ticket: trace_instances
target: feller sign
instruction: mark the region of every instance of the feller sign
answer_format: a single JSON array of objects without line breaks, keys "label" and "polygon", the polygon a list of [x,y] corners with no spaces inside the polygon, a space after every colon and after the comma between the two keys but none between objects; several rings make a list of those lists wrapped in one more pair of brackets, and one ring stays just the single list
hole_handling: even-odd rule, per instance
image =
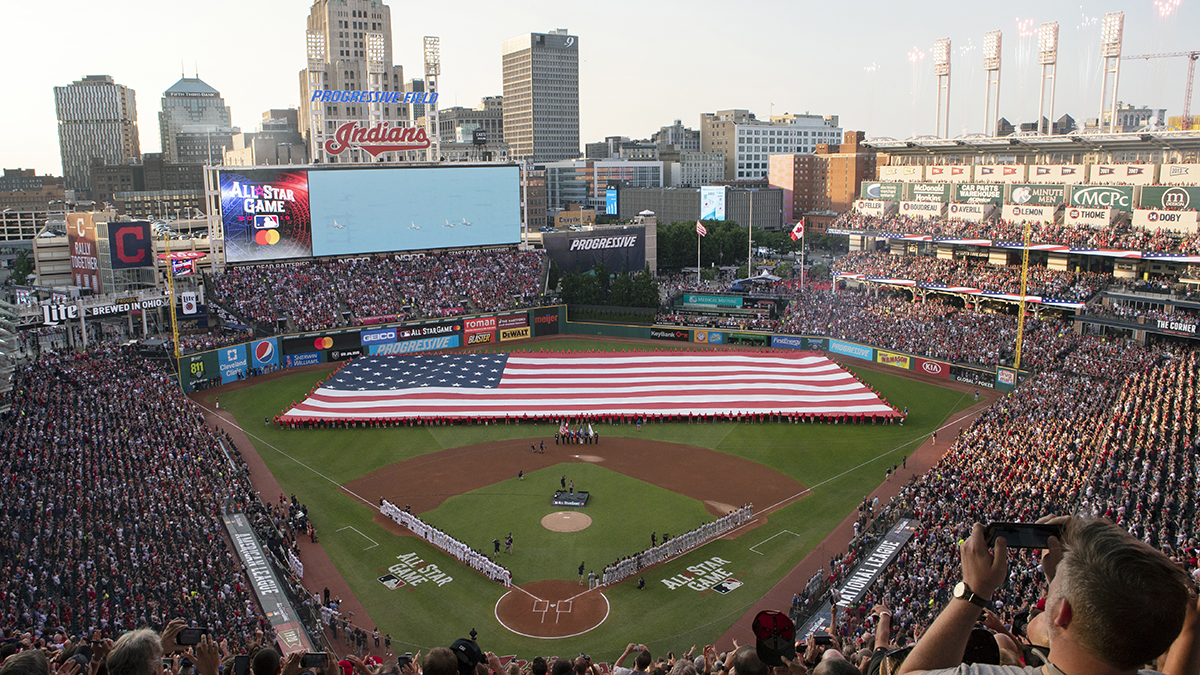
[{"label": "feller sign", "polygon": [[387,122],[378,123],[373,127],[368,128],[349,121],[338,128],[333,138],[326,141],[324,148],[331,155],[338,155],[354,146],[360,148],[373,156],[377,156],[381,153],[425,149],[431,145],[423,127],[393,127]]}]

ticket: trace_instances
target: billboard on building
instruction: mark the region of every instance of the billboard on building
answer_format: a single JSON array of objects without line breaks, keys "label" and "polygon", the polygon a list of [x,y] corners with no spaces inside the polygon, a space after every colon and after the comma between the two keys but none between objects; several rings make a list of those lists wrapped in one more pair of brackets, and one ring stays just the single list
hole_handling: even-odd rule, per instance
[{"label": "billboard on building", "polygon": [[109,249],[112,269],[127,269],[154,266],[151,229],[149,221],[130,221],[108,223]]},{"label": "billboard on building", "polygon": [[1099,208],[1088,208],[1068,207],[1065,212],[1065,220],[1068,225],[1083,225],[1093,227],[1108,227],[1115,218],[1117,210],[1109,207]]},{"label": "billboard on building", "polygon": [[870,182],[864,181],[861,185],[861,190],[860,197],[869,200],[876,200],[898,202],[905,198],[904,191],[904,183],[888,182]]},{"label": "billboard on building", "polygon": [[[1141,188],[1140,207],[1147,209],[1183,210],[1194,210],[1200,208],[1200,187],[1182,186],[1149,186]],[[1200,173],[1196,176],[1200,179]]]},{"label": "billboard on building", "polygon": [[1066,204],[1066,187],[1062,185],[1038,184],[1013,184],[1008,201],[1013,204],[1029,206],[1051,206],[1055,207]]},{"label": "billboard on building", "polygon": [[1197,230],[1198,214],[1195,210],[1184,211],[1145,209],[1136,209],[1132,221],[1133,225],[1151,230],[1166,229],[1185,232],[1194,234]]},{"label": "billboard on building", "polygon": [[964,204],[956,203],[951,203],[948,208],[947,216],[952,219],[970,222],[983,222],[991,217],[996,207],[992,204],[988,204],[968,203]]},{"label": "billboard on building", "polygon": [[703,220],[724,221],[726,217],[725,207],[726,191],[724,186],[703,186],[700,188],[701,204],[701,213],[700,218]]},{"label": "billboard on building", "polygon": [[953,186],[946,183],[909,183],[907,193],[907,200],[912,201],[946,202],[950,201]]},{"label": "billboard on building", "polygon": [[1072,187],[1069,205],[1093,209],[1100,208],[1112,208],[1122,211],[1131,212],[1135,206],[1135,186],[1127,186],[1094,185]]},{"label": "billboard on building", "polygon": [[274,169],[252,169],[243,171],[221,171],[219,175],[222,222],[224,231],[227,262],[237,262],[305,258],[313,256],[308,173],[302,170]]},{"label": "billboard on building", "polygon": [[998,205],[1002,203],[1004,192],[1004,185],[997,183],[961,183],[954,186],[954,197],[953,201],[961,203],[978,204],[993,204]]},{"label": "billboard on building", "polygon": [[628,226],[587,232],[547,233],[543,235],[543,246],[550,257],[563,272],[591,270],[597,262],[603,262],[610,271],[619,271],[625,266],[631,273],[645,268],[645,226]]},{"label": "billboard on building", "polygon": [[889,214],[893,209],[893,202],[878,200],[859,199],[854,202],[854,207],[856,212],[866,215],[877,216],[884,216]]},{"label": "billboard on building", "polygon": [[1085,182],[1087,177],[1084,165],[1074,164],[1070,165],[1034,165],[1029,167],[1027,182],[1034,184],[1069,185],[1081,184]]},{"label": "billboard on building", "polygon": [[981,165],[976,167],[976,181],[981,182],[1022,183],[1026,182],[1026,165]]},{"label": "billboard on building", "polygon": [[1175,185],[1186,184],[1191,185],[1200,184],[1200,164],[1164,164],[1160,166],[1158,183],[1168,185]]},{"label": "billboard on building", "polygon": [[1058,206],[1037,206],[1009,204],[1004,206],[1003,215],[1004,220],[1015,223],[1033,222],[1038,223],[1055,223],[1060,211]]},{"label": "billboard on building", "polygon": [[1130,164],[1096,164],[1091,167],[1091,175],[1090,180],[1091,184],[1108,185],[1150,185],[1155,183],[1156,166],[1151,164],[1136,165]]},{"label": "billboard on building", "polygon": [[72,285],[91,290],[95,294],[101,293],[97,235],[92,213],[68,213],[66,219],[72,279]]},{"label": "billboard on building", "polygon": [[617,188],[612,186],[606,187],[605,198],[605,214],[615,216],[619,214],[619,192]]},{"label": "billboard on building", "polygon": [[519,166],[498,165],[462,167],[364,168],[309,171],[309,181],[312,198],[312,226],[313,255],[332,256],[423,249],[514,244],[520,242],[521,230]]},{"label": "billboard on building", "polygon": [[901,201],[899,211],[902,215],[923,217],[930,218],[939,218],[945,215],[946,204],[943,202],[921,201]]}]

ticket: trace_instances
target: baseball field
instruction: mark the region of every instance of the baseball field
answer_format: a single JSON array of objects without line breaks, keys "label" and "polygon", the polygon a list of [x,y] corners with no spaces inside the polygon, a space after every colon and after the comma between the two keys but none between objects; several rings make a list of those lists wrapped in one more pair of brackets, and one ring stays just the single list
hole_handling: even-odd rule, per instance
[{"label": "baseball field", "polygon": [[[555,425],[526,424],[369,429],[285,430],[263,424],[326,377],[328,370],[287,374],[220,393],[221,409],[233,415],[280,486],[307,506],[326,554],[382,633],[390,633],[397,653],[446,645],[475,628],[483,649],[528,658],[537,655],[600,654],[610,660],[628,642],[642,642],[661,653],[713,642],[817,546],[884,478],[886,473],[972,402],[972,393],[873,369],[853,370],[910,417],[904,425],[856,425],[749,423],[596,425],[598,444],[554,445]],[[749,502],[759,517],[744,527],[643,573],[645,589],[638,589],[638,576],[593,591],[579,583],[579,568],[599,574],[606,564],[649,547],[652,538],[683,533]],[[515,588],[505,589],[382,516],[377,507],[381,496],[476,549],[489,554],[512,533],[512,553],[501,544],[497,560],[511,571]],[[556,350],[646,349],[646,343],[548,337],[528,347]],[[565,480],[591,496],[583,510],[553,506],[550,499]]]}]

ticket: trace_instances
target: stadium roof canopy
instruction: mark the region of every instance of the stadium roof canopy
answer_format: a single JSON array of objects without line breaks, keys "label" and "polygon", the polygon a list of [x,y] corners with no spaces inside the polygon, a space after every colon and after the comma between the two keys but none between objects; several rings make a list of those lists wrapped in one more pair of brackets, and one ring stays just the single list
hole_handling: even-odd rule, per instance
[{"label": "stadium roof canopy", "polygon": [[1200,153],[1200,131],[1182,131],[1165,130],[1128,133],[1075,132],[1064,135],[1047,135],[1034,132],[1020,132],[1000,137],[991,137],[978,134],[970,134],[950,139],[922,136],[901,140],[889,138],[873,138],[865,141],[864,145],[895,156],[984,155],[1009,154],[1040,155],[1087,153],[1116,153],[1170,151],[1181,153]]}]

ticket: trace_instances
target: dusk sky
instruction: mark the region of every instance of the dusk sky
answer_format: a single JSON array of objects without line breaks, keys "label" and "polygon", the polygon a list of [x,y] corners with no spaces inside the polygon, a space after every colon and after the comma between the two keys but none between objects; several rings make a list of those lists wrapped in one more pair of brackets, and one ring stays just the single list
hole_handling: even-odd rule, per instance
[{"label": "dusk sky", "polygon": [[[981,50],[986,31],[1004,31],[1000,114],[1015,123],[1033,121],[1038,103],[1037,29],[1043,21],[1060,24],[1059,73],[1054,117],[1069,113],[1078,120],[1098,115],[1101,79],[1100,18],[1108,11],[1125,11],[1124,55],[1200,50],[1200,11],[1195,0],[1145,0],[1114,2],[1013,1],[1004,3],[863,1],[859,2],[636,2],[617,0],[599,3],[529,2],[498,3],[463,0],[449,5],[391,2],[395,59],[410,79],[421,71],[422,35],[441,37],[440,107],[477,105],[481,97],[501,94],[501,41],[521,34],[565,28],[580,39],[581,145],[613,134],[642,139],[676,119],[696,129],[702,112],[733,108],[747,108],[762,119],[785,112],[839,115],[842,128],[898,138],[934,133],[933,42],[942,37],[952,38],[951,136],[984,131],[984,77]],[[304,67],[305,24],[311,3],[306,0],[210,0],[206,3],[68,0],[52,5],[8,0],[0,12],[7,30],[0,49],[8,66],[9,103],[0,108],[1,166],[62,175],[52,89],[91,74],[106,74],[136,90],[142,152],[159,151],[157,118],[163,91],[180,78],[181,70],[219,89],[242,131],[256,131],[263,110],[299,106],[298,72]],[[1120,81],[1120,100],[1181,114],[1188,59],[1124,61]]]}]

